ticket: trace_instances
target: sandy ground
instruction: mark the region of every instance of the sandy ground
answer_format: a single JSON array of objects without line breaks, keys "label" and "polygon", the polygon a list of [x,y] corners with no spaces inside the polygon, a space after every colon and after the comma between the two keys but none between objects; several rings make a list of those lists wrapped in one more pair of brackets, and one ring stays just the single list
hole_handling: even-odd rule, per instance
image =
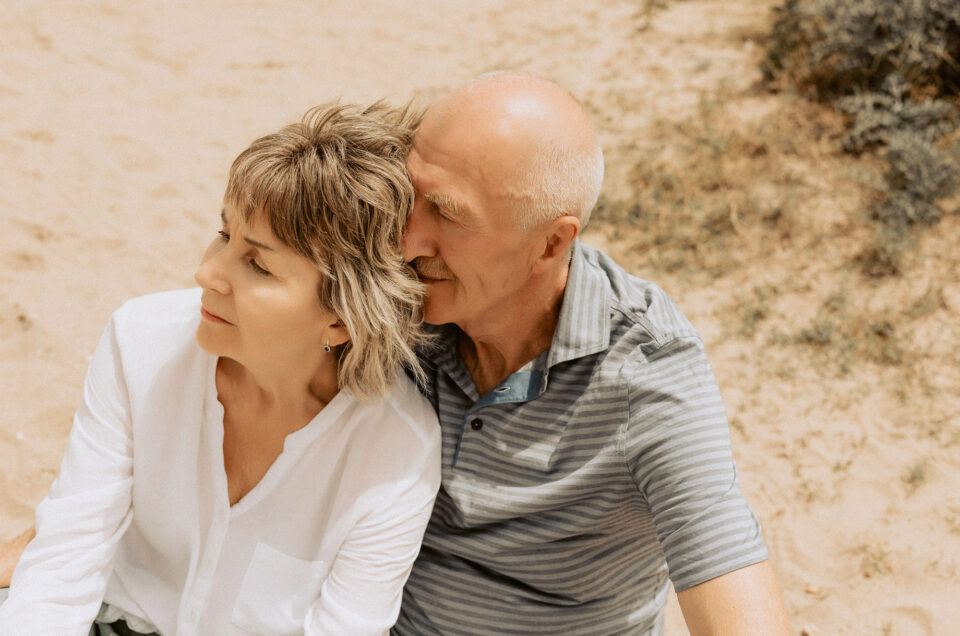
[{"label": "sandy ground", "polygon": [[[498,1],[396,3],[385,0],[326,2],[6,2],[0,19],[0,304],[0,540],[29,526],[34,508],[56,474],[89,356],[110,313],[127,298],[153,291],[190,286],[197,259],[218,227],[219,203],[229,163],[253,138],[294,120],[311,105],[324,101],[429,100],[479,73],[498,68],[524,69],[554,78],[581,98],[597,122],[608,158],[607,197],[622,201],[635,195],[637,156],[671,160],[670,150],[684,147],[686,124],[703,120],[704,103],[714,104],[727,127],[783,126],[783,112],[807,113],[789,99],[757,91],[759,50],[771,2],[684,1],[646,10],[636,2]],[[960,277],[955,253],[960,227],[954,215],[923,240],[906,276],[886,283],[864,282],[846,266],[857,235],[865,182],[877,175],[873,165],[832,155],[809,125],[778,131],[805,148],[772,152],[766,163],[780,162],[789,175],[756,195],[791,202],[804,212],[781,247],[760,249],[748,230],[736,233],[737,268],[707,276],[694,267],[657,269],[640,255],[631,228],[598,221],[587,235],[641,275],[656,279],[672,293],[703,333],[725,396],[744,490],[761,518],[796,634],[949,634],[960,624],[960,460],[960,399],[955,318],[960,307]],[[910,321],[897,365],[885,356],[838,366],[829,341],[816,351],[769,344],[814,322],[825,299],[838,290],[846,305]],[[686,633],[672,600],[667,633]]]}]

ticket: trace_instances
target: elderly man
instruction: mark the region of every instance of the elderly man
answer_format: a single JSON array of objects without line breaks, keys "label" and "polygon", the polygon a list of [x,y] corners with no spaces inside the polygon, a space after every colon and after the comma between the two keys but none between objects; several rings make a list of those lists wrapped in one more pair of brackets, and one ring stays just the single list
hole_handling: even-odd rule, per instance
[{"label": "elderly man", "polygon": [[666,294],[653,284],[630,276],[602,253],[576,240],[599,194],[604,165],[595,130],[578,103],[566,91],[545,80],[518,74],[493,74],[470,83],[437,102],[425,115],[406,163],[418,196],[404,236],[404,254],[429,288],[423,315],[436,329],[440,346],[426,357],[431,396],[443,428],[443,481],[421,552],[407,585],[396,634],[562,633],[567,634],[661,633],[669,579],[674,583],[685,619],[693,634],[785,634],[790,632],[757,520],[739,492],[723,406],[699,336]]}]

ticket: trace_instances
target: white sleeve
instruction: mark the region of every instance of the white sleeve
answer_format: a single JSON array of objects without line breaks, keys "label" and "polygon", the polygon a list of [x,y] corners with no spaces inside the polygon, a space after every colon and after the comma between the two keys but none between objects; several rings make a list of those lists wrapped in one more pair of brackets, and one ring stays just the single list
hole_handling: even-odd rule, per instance
[{"label": "white sleeve", "polygon": [[306,636],[332,635],[384,635],[395,622],[399,614],[403,588],[418,553],[440,483],[439,424],[435,444],[416,461],[411,462],[409,478],[403,480],[377,508],[369,513],[354,526],[341,546],[328,576],[322,587],[320,596],[306,616],[304,628]]},{"label": "white sleeve", "polygon": [[118,543],[132,519],[133,446],[128,397],[112,318],[105,331],[91,361],[84,387],[82,402],[76,413],[59,474],[46,498],[38,506],[36,516],[37,535],[26,548],[13,574],[10,595],[0,608],[0,633],[5,636],[45,634],[72,634],[86,636],[100,608]]}]

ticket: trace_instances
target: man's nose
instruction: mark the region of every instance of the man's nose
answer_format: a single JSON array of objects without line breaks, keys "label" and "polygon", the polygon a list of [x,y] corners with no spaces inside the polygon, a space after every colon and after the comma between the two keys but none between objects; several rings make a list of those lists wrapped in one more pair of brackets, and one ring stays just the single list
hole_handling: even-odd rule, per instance
[{"label": "man's nose", "polygon": [[407,263],[419,257],[430,257],[435,256],[436,252],[432,237],[432,230],[425,211],[426,200],[422,196],[417,195],[407,221],[402,241],[403,258]]}]

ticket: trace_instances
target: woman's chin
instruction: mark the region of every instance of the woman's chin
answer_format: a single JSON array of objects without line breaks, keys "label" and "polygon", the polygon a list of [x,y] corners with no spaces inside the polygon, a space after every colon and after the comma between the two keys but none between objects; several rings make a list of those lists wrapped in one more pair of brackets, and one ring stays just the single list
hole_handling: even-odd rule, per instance
[{"label": "woman's chin", "polygon": [[206,353],[216,356],[223,356],[227,353],[221,338],[210,332],[209,326],[201,323],[198,328],[195,335],[198,344]]}]

